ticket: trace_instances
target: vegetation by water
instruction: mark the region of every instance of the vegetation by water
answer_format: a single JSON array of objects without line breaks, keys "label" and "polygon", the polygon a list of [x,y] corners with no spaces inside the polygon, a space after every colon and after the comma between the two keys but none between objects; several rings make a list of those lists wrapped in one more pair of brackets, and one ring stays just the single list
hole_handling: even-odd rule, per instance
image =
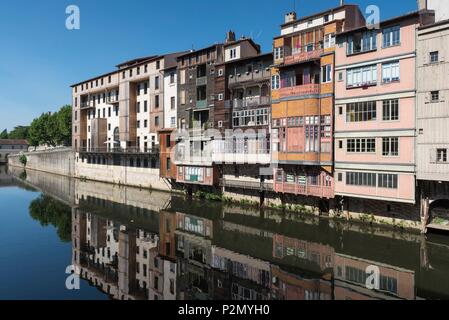
[{"label": "vegetation by water", "polygon": [[29,209],[30,215],[34,220],[39,221],[42,226],[46,227],[50,225],[54,226],[57,230],[57,233],[62,242],[71,242],[71,209],[64,204],[50,197],[42,195],[40,197],[34,200],[30,204]]}]

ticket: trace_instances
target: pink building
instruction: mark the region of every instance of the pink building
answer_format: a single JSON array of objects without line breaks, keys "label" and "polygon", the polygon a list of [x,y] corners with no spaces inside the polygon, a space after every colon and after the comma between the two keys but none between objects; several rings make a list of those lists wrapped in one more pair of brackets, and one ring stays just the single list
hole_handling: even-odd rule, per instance
[{"label": "pink building", "polygon": [[416,90],[415,85],[416,29],[427,16],[419,12],[409,14],[382,22],[379,29],[369,29],[365,27],[341,33],[337,37],[335,83],[336,100],[335,108],[335,194],[344,198],[347,207],[350,198],[359,198],[415,204],[415,102]]}]

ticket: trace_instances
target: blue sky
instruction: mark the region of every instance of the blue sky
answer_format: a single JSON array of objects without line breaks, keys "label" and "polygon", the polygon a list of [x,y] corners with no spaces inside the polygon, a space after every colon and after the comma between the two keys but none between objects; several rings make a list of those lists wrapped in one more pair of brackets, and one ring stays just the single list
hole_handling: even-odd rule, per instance
[{"label": "blue sky", "polygon": [[[116,64],[135,57],[199,48],[224,39],[227,30],[232,29],[238,35],[251,36],[262,45],[263,51],[270,51],[273,37],[279,35],[279,28],[285,13],[292,10],[294,0],[167,0],[163,1],[143,0],[114,1],[110,0],[39,0],[1,0],[0,5],[0,38],[2,42],[0,49],[0,131],[4,128],[12,129],[16,125],[27,125],[35,117],[46,111],[54,111],[71,102],[69,85],[112,70]],[[381,8],[381,20],[417,9],[415,0],[346,0],[346,3],[359,4],[363,12],[368,5],[375,4]],[[338,5],[340,0],[296,0],[296,9],[300,17]],[[69,31],[65,28],[66,6],[76,4],[81,10],[81,29]]]}]

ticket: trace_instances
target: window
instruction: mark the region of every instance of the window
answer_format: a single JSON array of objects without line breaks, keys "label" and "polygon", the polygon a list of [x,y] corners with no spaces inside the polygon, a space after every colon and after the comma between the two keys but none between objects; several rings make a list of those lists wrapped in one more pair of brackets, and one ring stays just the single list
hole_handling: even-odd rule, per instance
[{"label": "window", "polygon": [[283,49],[282,47],[278,47],[274,49],[274,60],[278,60],[283,58]]},{"label": "window", "polygon": [[175,74],[176,73],[172,72],[170,74],[170,84],[174,84],[175,82]]},{"label": "window", "polygon": [[176,124],[176,118],[175,117],[171,117],[171,127],[174,128]]},{"label": "window", "polygon": [[144,128],[147,128],[148,126],[148,120],[144,120]]},{"label": "window", "polygon": [[280,89],[280,76],[278,75],[273,75],[272,78],[272,90],[276,90]]},{"label": "window", "polygon": [[343,72],[338,72],[338,81],[343,81]]},{"label": "window", "polygon": [[378,187],[380,188],[397,189],[398,187],[398,175],[394,174],[378,174]]},{"label": "window", "polygon": [[325,24],[327,22],[329,22],[329,14],[325,14],[327,15],[324,15],[324,20]]},{"label": "window", "polygon": [[395,99],[391,100],[384,100],[383,103],[383,121],[395,121],[399,120],[399,101],[398,99]]},{"label": "window", "polygon": [[136,107],[136,112],[139,113],[140,113],[140,102],[137,102]]},{"label": "window", "polygon": [[170,100],[170,106],[172,110],[175,109],[175,97],[171,97]]},{"label": "window", "polygon": [[401,44],[400,43],[400,27],[398,26],[394,26],[396,27],[387,28],[383,30],[383,47],[385,48],[397,45]]},{"label": "window", "polygon": [[155,98],[155,108],[159,108],[160,104],[160,102],[159,95],[156,95]]},{"label": "window", "polygon": [[448,159],[447,156],[447,149],[437,149],[437,156],[436,161],[438,162],[442,162],[446,163]]},{"label": "window", "polygon": [[140,128],[140,121],[137,121],[137,125],[136,123],[137,128]]},{"label": "window", "polygon": [[369,31],[362,34],[355,34],[348,37],[348,41],[347,52],[348,55],[365,52],[375,50],[377,49],[377,35],[376,31]]},{"label": "window", "polygon": [[305,119],[305,152],[318,152],[319,150],[319,145],[318,141],[319,141],[318,137],[319,133],[319,117],[317,116],[306,116]]},{"label": "window", "polygon": [[159,76],[156,76],[155,79],[155,90],[158,90],[159,88]]},{"label": "window", "polygon": [[137,84],[137,89],[136,87],[137,95],[138,97],[140,94],[141,89],[140,84]]},{"label": "window", "polygon": [[230,49],[230,59],[234,59],[237,58],[237,48],[234,48]]},{"label": "window", "polygon": [[347,87],[357,87],[367,85],[372,85],[377,83],[377,65],[367,66],[358,68],[348,69],[347,72]]},{"label": "window", "polygon": [[376,143],[374,138],[358,138],[356,139],[348,139],[347,142],[347,152],[350,153],[375,153],[376,151]]},{"label": "window", "polygon": [[129,76],[132,77],[133,75],[133,69],[130,69],[129,72]]},{"label": "window", "polygon": [[439,102],[439,91],[432,91],[431,94],[431,102]]},{"label": "window", "polygon": [[361,186],[376,187],[376,175],[375,173],[355,172],[347,172],[346,175],[346,184],[348,185]]},{"label": "window", "polygon": [[[324,138],[330,138],[331,136],[331,116],[327,115],[325,116],[321,116],[321,137]],[[295,119],[299,119],[301,118],[297,118]],[[301,126],[301,123],[300,124]],[[323,153],[323,150],[322,151]]]},{"label": "window", "polygon": [[384,83],[388,83],[398,81],[400,80],[400,70],[399,61],[394,61],[396,62],[382,64],[382,82]]},{"label": "window", "polygon": [[399,138],[397,137],[393,137],[395,138],[382,138],[382,152],[383,156],[398,156],[399,154],[398,147],[399,149]]},{"label": "window", "polygon": [[332,81],[332,65],[326,65],[322,67],[322,83],[328,83]]},{"label": "window", "polygon": [[[148,111],[148,102],[146,99],[144,102],[144,113],[147,113]],[[140,103],[139,104],[140,106]]]},{"label": "window", "polygon": [[159,116],[156,116],[155,119],[155,126],[159,126]]},{"label": "window", "polygon": [[221,101],[223,100],[223,93],[219,93],[218,96],[218,100]]},{"label": "window", "polygon": [[223,76],[223,69],[219,69],[218,72],[218,76]]},{"label": "window", "polygon": [[360,122],[376,120],[377,116],[376,103],[374,100],[369,102],[351,103],[346,106],[346,122]]},{"label": "window", "polygon": [[338,181],[341,182],[343,181],[343,173],[338,173]]},{"label": "window", "polygon": [[159,70],[160,68],[160,61],[156,61],[156,69]]},{"label": "window", "polygon": [[339,149],[343,149],[343,141],[341,140],[339,140]]},{"label": "window", "polygon": [[148,65],[145,65],[144,68],[144,72],[147,73],[148,71]]},{"label": "window", "polygon": [[186,103],[186,94],[185,90],[181,90],[180,93],[180,103],[181,105],[185,105]]},{"label": "window", "polygon": [[433,51],[435,52],[430,52],[430,63],[437,63],[439,60],[439,52],[437,51]]},{"label": "window", "polygon": [[233,112],[233,126],[236,127],[248,126],[257,125],[267,125],[269,122],[269,109],[265,108],[261,109],[246,110],[238,111]]},{"label": "window", "polygon": [[324,37],[324,48],[330,48],[335,46],[335,33],[330,33],[332,34],[326,34]]},{"label": "window", "polygon": [[145,82],[144,85],[144,94],[146,95],[148,92],[148,82]]}]

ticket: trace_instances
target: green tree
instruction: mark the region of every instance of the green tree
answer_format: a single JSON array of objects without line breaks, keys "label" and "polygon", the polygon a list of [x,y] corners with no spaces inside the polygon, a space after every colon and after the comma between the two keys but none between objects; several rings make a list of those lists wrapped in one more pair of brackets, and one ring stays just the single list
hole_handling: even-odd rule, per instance
[{"label": "green tree", "polygon": [[8,134],[7,129],[4,129],[0,134],[0,139],[8,139]]},{"label": "green tree", "polygon": [[27,126],[16,126],[8,135],[9,139],[23,139],[27,140],[28,139],[29,131],[29,127]]},{"label": "green tree", "polygon": [[56,118],[58,130],[57,131],[57,135],[56,139],[58,144],[66,146],[70,146],[72,139],[72,107],[69,105],[64,105],[58,112]]},{"label": "green tree", "polygon": [[71,242],[71,209],[66,205],[52,198],[47,196],[42,195],[34,201],[32,201],[29,207],[30,216],[35,220],[39,221],[42,226],[47,226],[52,225],[57,229],[57,233],[62,242]]},{"label": "green tree", "polygon": [[42,116],[38,118],[35,118],[32,122],[30,126],[29,133],[28,141],[30,145],[36,147],[38,146],[42,143],[44,135],[45,128],[44,128],[42,120]]}]

